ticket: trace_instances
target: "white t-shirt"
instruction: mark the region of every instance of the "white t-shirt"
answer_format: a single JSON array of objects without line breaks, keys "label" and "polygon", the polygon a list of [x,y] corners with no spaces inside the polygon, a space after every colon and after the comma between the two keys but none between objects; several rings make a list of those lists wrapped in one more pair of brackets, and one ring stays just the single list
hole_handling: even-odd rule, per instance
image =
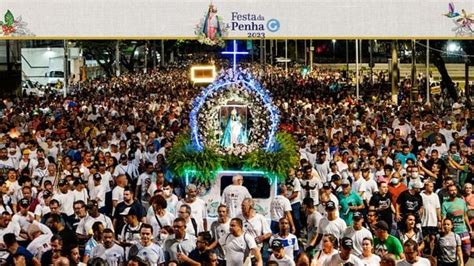
[{"label": "white t-shirt", "polygon": [[[218,240],[225,236],[229,235],[229,231],[230,219],[228,219],[226,223],[219,223],[219,221],[214,221],[211,225],[210,230],[212,234],[213,238]],[[225,260],[225,257],[224,252],[221,246],[217,246],[216,248],[216,252],[220,260]]]},{"label": "white t-shirt", "polygon": [[[365,195],[367,189],[366,188],[366,182],[364,178],[360,177],[358,178],[360,179],[354,181],[352,185],[352,191],[360,196],[364,199],[365,199]],[[364,194],[362,194],[363,192]]]},{"label": "white t-shirt", "polygon": [[178,197],[174,194],[171,194],[171,196],[167,198],[165,198],[167,202],[167,206],[166,210],[173,214],[177,212],[177,208],[176,207],[179,201]]},{"label": "white t-shirt", "polygon": [[365,266],[379,266],[380,264],[381,258],[377,255],[373,254],[369,257],[364,257],[363,255],[361,256],[360,257]]},{"label": "white t-shirt", "polygon": [[105,248],[103,244],[99,244],[99,245],[93,248],[91,254],[90,258],[100,258],[104,259],[107,263],[107,265],[116,266],[121,265],[121,263],[125,262],[124,249],[118,245],[117,244],[113,244],[113,246],[108,249]]},{"label": "white t-shirt", "polygon": [[284,217],[285,216],[285,212],[289,211],[291,212],[292,210],[290,201],[285,197],[281,195],[278,195],[272,200],[270,210],[271,220],[274,221],[278,222],[280,218]]},{"label": "white t-shirt", "polygon": [[421,223],[422,227],[437,227],[438,225],[437,211],[435,210],[440,207],[440,203],[438,195],[436,193],[432,193],[429,195],[425,194],[425,191],[422,191],[420,194],[422,198],[424,210],[421,219]]},{"label": "white t-shirt", "polygon": [[50,234],[42,234],[36,238],[32,241],[30,243],[27,247],[27,250],[40,260],[42,255],[42,254],[48,250],[51,249],[50,243],[51,237],[54,235]]},{"label": "white t-shirt", "polygon": [[100,221],[104,226],[104,228],[109,228],[113,230],[114,230],[112,222],[110,218],[109,217],[102,214],[99,214],[99,216],[95,218],[91,217],[93,216],[88,215],[81,219],[78,226],[76,230],[76,233],[84,235],[92,235],[93,231],[92,230],[92,226],[95,222]]},{"label": "white t-shirt", "polygon": [[307,220],[307,240],[309,241],[316,235],[318,226],[320,221],[323,217],[319,212],[315,210],[312,214],[308,215]]},{"label": "white t-shirt", "polygon": [[405,260],[398,261],[396,265],[399,266],[431,266],[431,264],[429,260],[425,258],[419,257],[418,256],[418,261],[414,263],[413,264],[408,262]]},{"label": "white t-shirt", "polygon": [[116,186],[112,191],[112,200],[116,200],[117,202],[117,204],[123,201],[124,197],[123,195],[124,191],[124,188],[120,186]]},{"label": "white t-shirt", "polygon": [[362,266],[364,265],[362,261],[359,258],[352,254],[351,253],[349,257],[346,261],[341,258],[339,253],[337,253],[326,259],[326,260],[324,263],[325,266],[338,266],[342,265],[346,263],[352,263],[352,265],[357,266]]},{"label": "white t-shirt", "polygon": [[[254,239],[257,237],[271,232],[270,226],[267,220],[263,215],[256,213],[251,219],[247,219],[242,215],[238,217],[243,220],[243,228],[246,233],[251,235]],[[263,246],[260,242],[259,247]]]},{"label": "white t-shirt", "polygon": [[[187,203],[183,201],[184,200],[178,202],[176,206],[176,213],[177,211],[178,212],[181,205],[186,204],[190,206],[191,208],[191,216],[195,219],[198,226],[198,228],[204,228],[203,223],[203,219],[207,219],[207,209],[206,204],[202,199],[198,198],[197,197],[193,203]],[[177,213],[176,214],[177,217]]]},{"label": "white t-shirt", "polygon": [[297,192],[298,194],[296,197],[291,200],[290,201],[291,204],[300,203],[301,201],[301,186],[300,181],[298,178],[294,178],[291,183],[290,185],[287,185],[288,191],[287,195],[290,196],[294,193],[292,192]]},{"label": "white t-shirt", "polygon": [[101,208],[105,206],[105,196],[106,194],[105,187],[101,185],[97,185],[99,186],[94,186],[92,190],[90,192],[90,199],[93,200],[97,200],[98,202],[98,207]]},{"label": "white t-shirt", "polygon": [[362,243],[364,238],[367,238],[372,239],[373,237],[371,232],[367,229],[363,227],[359,230],[355,230],[352,226],[349,226],[345,231],[343,235],[344,237],[348,237],[352,239],[353,241],[353,245],[354,247],[352,253],[353,254],[360,257],[362,254]]},{"label": "white t-shirt", "polygon": [[282,243],[285,250],[285,255],[289,257],[293,260],[294,258],[294,253],[298,253],[299,249],[298,242],[298,240],[296,236],[290,233],[287,237],[283,238],[278,234],[272,235],[269,240],[270,245],[275,240],[280,240]]},{"label": "white t-shirt", "polygon": [[257,248],[257,245],[253,237],[250,234],[244,233],[237,237],[231,234],[222,237],[218,242],[223,246],[226,258],[227,266],[242,266],[248,257],[251,249]]},{"label": "white t-shirt", "polygon": [[157,213],[156,216],[153,210],[153,208],[151,205],[151,213],[147,212],[146,220],[148,224],[150,224],[153,228],[153,236],[158,239],[160,232],[161,228],[165,226],[170,226],[172,225],[175,218],[175,216],[166,210],[164,216],[159,216]]},{"label": "white t-shirt", "polygon": [[[347,227],[345,221],[338,217],[334,220],[333,221],[329,221],[327,217],[323,217],[320,221],[319,225],[318,226],[318,234],[323,234],[321,235],[328,234],[332,234],[338,239],[342,238],[343,234],[345,231]],[[321,248],[322,241],[321,241],[318,248]]]},{"label": "white t-shirt", "polygon": [[79,191],[76,189],[72,191],[74,199],[74,201],[76,201],[81,200],[85,202],[83,203],[87,203],[87,202],[89,198],[89,194],[86,188],[84,188],[80,191]]},{"label": "white t-shirt", "polygon": [[335,254],[338,254],[338,251],[335,249],[333,249],[331,253],[327,254],[326,254],[321,250],[317,251],[314,257],[312,266],[322,266],[326,265],[324,263],[326,260],[327,259],[331,257]]},{"label": "white t-shirt", "polygon": [[59,191],[55,193],[54,194],[53,199],[56,199],[60,204],[60,211],[64,213],[69,216],[74,214],[73,204],[74,202],[74,195],[72,191],[68,190],[69,191],[65,194]]},{"label": "white t-shirt", "polygon": [[148,245],[150,246],[145,247],[140,244],[136,246],[139,247],[139,251],[137,255],[139,257],[146,261],[152,265],[157,265],[165,262],[165,257],[164,252],[162,248],[156,244],[152,243],[154,244]]},{"label": "white t-shirt", "polygon": [[377,182],[373,179],[375,178],[369,178],[369,180],[367,180],[363,179],[366,181],[366,191],[365,191],[363,199],[365,199],[369,203],[371,198],[374,193],[379,191],[378,188]]},{"label": "white t-shirt", "polygon": [[240,214],[241,210],[241,205],[242,201],[246,198],[250,198],[252,197],[246,187],[239,185],[234,185],[232,184],[227,186],[224,190],[222,194],[222,198],[221,203],[222,204],[226,205],[228,209],[228,217],[231,218],[237,217]]}]

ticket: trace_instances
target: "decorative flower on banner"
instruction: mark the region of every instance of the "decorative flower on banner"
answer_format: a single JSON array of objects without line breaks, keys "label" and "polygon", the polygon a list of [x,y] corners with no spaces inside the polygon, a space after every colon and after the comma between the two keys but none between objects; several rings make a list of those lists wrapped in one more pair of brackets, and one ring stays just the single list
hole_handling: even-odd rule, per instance
[{"label": "decorative flower on banner", "polygon": [[[240,157],[253,151],[259,149],[270,150],[274,142],[274,136],[278,128],[279,119],[277,107],[274,106],[270,97],[266,91],[254,80],[248,74],[241,72],[234,74],[230,71],[221,75],[216,82],[210,85],[195,99],[190,116],[190,120],[193,146],[198,150],[202,150],[204,146],[211,148],[222,155],[231,154]],[[239,103],[248,110],[245,123],[246,129],[246,143],[227,146],[222,146],[222,138],[224,138],[225,130],[222,124],[223,120],[220,116],[221,108],[226,107],[230,103]]]},{"label": "decorative flower on banner", "polygon": [[14,16],[10,10],[7,10],[7,11],[4,16],[4,20],[0,21],[1,31],[2,36],[34,36],[34,35],[27,27],[28,24],[22,20],[21,16],[15,19]]}]

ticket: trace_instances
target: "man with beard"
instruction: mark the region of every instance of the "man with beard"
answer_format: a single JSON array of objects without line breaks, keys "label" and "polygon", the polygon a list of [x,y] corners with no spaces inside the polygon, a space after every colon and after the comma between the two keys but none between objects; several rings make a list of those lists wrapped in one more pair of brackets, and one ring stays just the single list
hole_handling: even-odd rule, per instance
[{"label": "man with beard", "polygon": [[137,216],[138,220],[145,223],[146,217],[146,211],[142,205],[138,201],[134,199],[134,191],[128,186],[124,188],[123,197],[123,201],[117,204],[115,208],[114,214],[113,227],[117,233],[121,232],[122,228],[125,224],[123,218],[120,214],[128,207],[132,208]]},{"label": "man with beard", "polygon": [[55,213],[51,215],[50,215],[48,219],[46,221],[46,225],[50,228],[53,233],[58,235],[63,239],[68,240],[64,244],[64,246],[65,250],[69,250],[69,247],[72,246],[78,245],[78,241],[75,233],[70,229],[66,227],[65,226],[61,221],[62,221],[60,215],[59,215]]},{"label": "man with beard", "polygon": [[453,232],[459,235],[461,239],[462,248],[464,260],[465,263],[469,257],[471,249],[470,233],[472,230],[467,213],[467,207],[465,201],[461,198],[457,197],[457,187],[453,184],[448,187],[449,199],[443,202],[441,209],[441,214],[443,218],[443,223],[445,218],[450,218],[453,222]]},{"label": "man with beard", "polygon": [[125,261],[124,252],[123,248],[114,242],[114,233],[111,229],[105,228],[103,232],[103,243],[98,245],[92,250],[91,255],[91,259],[96,258],[101,258],[106,261],[108,265],[119,265]]},{"label": "man with beard", "polygon": [[230,233],[219,241],[225,250],[227,266],[247,265],[245,262],[250,259],[251,255],[255,256],[256,265],[261,266],[262,262],[260,251],[255,241],[250,234],[248,234],[243,231],[243,227],[242,220],[238,218],[233,218],[230,223]]},{"label": "man with beard", "polygon": [[341,245],[340,252],[331,256],[332,257],[328,257],[324,263],[324,265],[328,266],[349,265],[364,265],[364,264],[358,257],[351,253],[354,247],[353,245],[353,241],[351,238],[345,237],[341,239]]},{"label": "man with beard", "polygon": [[135,255],[146,261],[151,265],[162,265],[165,261],[165,256],[162,248],[156,244],[152,242],[153,236],[153,227],[148,224],[142,224],[140,231],[140,243],[133,246],[130,250],[128,257],[132,257]]}]

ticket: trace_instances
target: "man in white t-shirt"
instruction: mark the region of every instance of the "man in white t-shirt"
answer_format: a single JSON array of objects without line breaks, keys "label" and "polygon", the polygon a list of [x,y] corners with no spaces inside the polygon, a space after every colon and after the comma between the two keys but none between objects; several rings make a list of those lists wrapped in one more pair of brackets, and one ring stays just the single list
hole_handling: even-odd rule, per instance
[{"label": "man in white t-shirt", "polygon": [[175,216],[179,216],[178,212],[182,204],[188,204],[191,208],[191,215],[196,221],[199,228],[203,228],[203,231],[207,231],[207,207],[205,202],[197,196],[198,192],[197,186],[193,184],[189,184],[186,188],[186,197],[180,201],[176,205],[176,210],[177,212]]},{"label": "man in white t-shirt", "polygon": [[398,261],[396,265],[399,266],[430,266],[431,264],[429,260],[425,258],[420,257],[418,251],[418,246],[417,242],[411,239],[409,239],[403,244],[403,248],[405,257],[405,259]]},{"label": "man in white t-shirt", "polygon": [[336,206],[333,201],[328,201],[326,204],[327,217],[323,217],[320,221],[318,227],[316,237],[309,242],[309,246],[314,246],[318,245],[318,249],[321,249],[321,240],[324,234],[333,234],[336,238],[340,239],[345,231],[347,227],[346,222],[341,218],[336,216]]},{"label": "man in white t-shirt", "polygon": [[351,253],[354,247],[353,244],[353,240],[349,238],[345,237],[341,239],[341,245],[340,252],[331,256],[326,259],[323,265],[328,266],[350,265],[361,266],[365,264],[356,256],[352,254]]},{"label": "man in white t-shirt", "polygon": [[237,217],[240,213],[241,209],[240,207],[242,202],[245,198],[250,198],[252,197],[249,192],[247,188],[242,185],[244,181],[243,176],[239,175],[235,175],[232,179],[232,184],[227,186],[224,190],[222,194],[221,200],[221,204],[225,205],[228,209],[228,217],[231,218]]},{"label": "man in white t-shirt", "polygon": [[279,266],[294,266],[295,264],[294,259],[289,257],[285,252],[282,241],[278,240],[272,240],[271,245],[272,253],[269,259],[269,262],[272,261],[276,262]]},{"label": "man in white t-shirt", "polygon": [[257,266],[262,266],[262,260],[260,250],[257,245],[253,237],[249,234],[243,231],[243,224],[241,219],[237,218],[232,218],[230,224],[230,233],[219,240],[220,245],[223,247],[226,257],[226,266],[235,266],[250,265],[250,253],[254,256],[256,260]]},{"label": "man in white t-shirt", "polygon": [[74,214],[73,204],[75,199],[72,191],[70,191],[68,181],[65,179],[60,179],[58,183],[59,189],[60,190],[53,194],[53,199],[55,199],[59,202],[60,206],[60,211],[65,214],[69,216]]},{"label": "man in white t-shirt", "polygon": [[287,189],[285,184],[280,184],[278,187],[278,195],[272,200],[270,208],[271,224],[271,229],[273,233],[277,233],[279,230],[279,220],[284,217],[288,218],[291,226],[291,232],[295,234],[295,228],[292,217],[291,212],[292,210],[290,201],[284,196],[287,194]]},{"label": "man in white t-shirt", "polygon": [[136,255],[151,265],[160,265],[164,264],[165,260],[165,255],[163,249],[152,241],[153,239],[153,229],[151,225],[147,224],[142,224],[140,231],[140,235],[141,241],[135,245],[130,249],[129,257],[133,257],[131,255],[137,251]]},{"label": "man in white t-shirt", "polygon": [[241,205],[242,212],[239,217],[243,222],[243,227],[245,232],[253,237],[257,243],[260,249],[263,246],[263,242],[271,237],[272,233],[267,218],[260,214],[255,211],[255,204],[254,200],[250,198],[245,198]]},{"label": "man in white t-shirt", "polygon": [[359,212],[355,212],[353,215],[353,225],[347,228],[346,229],[343,235],[346,237],[351,238],[353,241],[353,254],[359,258],[362,254],[362,246],[364,238],[368,238],[372,239],[373,237],[371,232],[363,226],[364,218],[363,219],[363,214]]},{"label": "man in white t-shirt", "polygon": [[220,205],[217,210],[218,214],[218,219],[211,224],[211,226],[210,230],[212,234],[214,241],[210,246],[209,248],[215,248],[216,253],[220,262],[223,263],[225,262],[225,256],[224,251],[223,251],[221,246],[218,245],[218,240],[225,236],[229,234],[230,219],[228,218],[227,211],[227,207],[223,205]]},{"label": "man in white t-shirt", "polygon": [[421,224],[423,236],[429,236],[430,242],[430,250],[433,250],[435,246],[436,236],[438,232],[438,225],[440,225],[441,219],[441,215],[440,202],[438,194],[434,193],[434,185],[432,180],[427,179],[425,182],[425,189],[420,194],[423,204],[424,210],[421,217]]},{"label": "man in white t-shirt", "polygon": [[92,249],[90,258],[101,258],[107,262],[107,265],[121,265],[121,263],[125,262],[124,250],[120,245],[115,244],[114,237],[114,232],[110,229],[106,228],[103,232],[103,243],[98,245]]}]

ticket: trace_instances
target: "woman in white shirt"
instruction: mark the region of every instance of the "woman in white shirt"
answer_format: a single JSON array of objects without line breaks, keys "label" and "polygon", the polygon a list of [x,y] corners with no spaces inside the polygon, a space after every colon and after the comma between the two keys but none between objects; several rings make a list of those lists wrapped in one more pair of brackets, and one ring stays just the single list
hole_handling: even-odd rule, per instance
[{"label": "woman in white shirt", "polygon": [[150,224],[153,228],[153,236],[156,242],[160,242],[164,240],[160,236],[160,232],[163,227],[172,225],[175,218],[175,216],[166,210],[167,206],[167,202],[162,195],[157,195],[152,197],[150,201],[152,205],[147,213],[146,219],[148,224]]},{"label": "woman in white shirt", "polygon": [[311,266],[323,266],[325,260],[338,252],[337,247],[338,249],[338,241],[336,237],[334,235],[330,234],[325,234],[322,239],[322,248],[320,251],[316,252],[311,263]]},{"label": "woman in white shirt", "polygon": [[372,253],[373,247],[373,242],[372,238],[367,238],[367,237],[363,239],[362,246],[362,254],[360,257],[362,261],[363,261],[365,266],[376,266],[380,265],[381,258],[378,256]]}]

